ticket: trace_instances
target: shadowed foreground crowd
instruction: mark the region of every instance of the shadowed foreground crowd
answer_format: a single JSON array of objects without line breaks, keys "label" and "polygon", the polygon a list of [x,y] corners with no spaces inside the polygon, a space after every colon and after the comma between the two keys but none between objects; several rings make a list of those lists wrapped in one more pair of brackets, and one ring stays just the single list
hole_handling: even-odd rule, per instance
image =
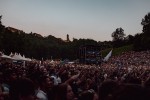
[{"label": "shadowed foreground crowd", "polygon": [[135,52],[131,51],[133,52],[124,53],[121,55],[113,57],[107,62],[105,62],[100,65],[93,65],[71,64],[65,64],[61,65],[57,62],[50,63],[46,62],[43,62],[42,65],[36,62],[28,62],[24,68],[22,65],[15,64],[1,60],[0,63],[0,100],[149,100],[150,98],[150,51]]}]

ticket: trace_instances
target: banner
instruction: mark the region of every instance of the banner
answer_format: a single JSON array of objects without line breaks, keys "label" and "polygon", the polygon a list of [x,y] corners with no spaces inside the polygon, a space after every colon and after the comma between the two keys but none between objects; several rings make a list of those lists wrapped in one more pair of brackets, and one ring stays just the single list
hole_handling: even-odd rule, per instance
[{"label": "banner", "polygon": [[107,62],[109,58],[110,58],[112,54],[112,49],[106,56],[103,61],[106,61]]}]

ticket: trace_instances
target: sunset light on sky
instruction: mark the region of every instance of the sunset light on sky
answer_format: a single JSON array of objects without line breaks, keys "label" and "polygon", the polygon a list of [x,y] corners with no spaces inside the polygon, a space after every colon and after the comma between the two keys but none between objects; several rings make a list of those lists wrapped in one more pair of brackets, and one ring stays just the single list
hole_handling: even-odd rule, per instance
[{"label": "sunset light on sky", "polygon": [[70,38],[77,38],[77,39],[81,38],[85,38],[85,39],[89,38],[98,41],[112,40],[111,34],[115,31],[116,28],[120,28],[121,26],[124,30],[124,33],[127,35],[131,34],[132,35],[143,32],[142,31],[142,27],[141,22],[145,15],[149,12],[150,12],[150,0],[0,0],[0,15],[2,15],[2,24],[8,27],[8,26],[16,28],[22,30],[27,33],[33,32],[36,33],[40,34],[44,36],[52,35],[58,38],[66,39],[66,35],[69,34]]}]

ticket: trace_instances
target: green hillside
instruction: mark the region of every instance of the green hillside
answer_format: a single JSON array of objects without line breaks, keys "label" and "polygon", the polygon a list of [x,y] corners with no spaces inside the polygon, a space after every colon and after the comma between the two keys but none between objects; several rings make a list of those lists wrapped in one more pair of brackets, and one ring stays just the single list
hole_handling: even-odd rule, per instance
[{"label": "green hillside", "polygon": [[[126,45],[128,46],[124,46],[117,48],[113,48],[112,55],[113,56],[119,55],[123,52],[127,52],[133,50],[133,45]],[[102,57],[104,58],[109,52],[112,48],[107,49],[103,50],[102,51]]]}]

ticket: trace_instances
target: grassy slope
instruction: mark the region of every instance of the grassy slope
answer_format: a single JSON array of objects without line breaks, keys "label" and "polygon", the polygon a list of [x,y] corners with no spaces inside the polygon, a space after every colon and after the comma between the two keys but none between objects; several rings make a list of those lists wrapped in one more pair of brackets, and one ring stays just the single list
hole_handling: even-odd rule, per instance
[{"label": "grassy slope", "polygon": [[[113,56],[115,56],[121,54],[123,52],[127,52],[132,50],[133,46],[134,45],[126,45],[128,46],[124,46],[117,48],[113,48],[112,55]],[[103,58],[109,53],[112,48],[107,49],[103,50],[102,51],[102,56]]]}]

